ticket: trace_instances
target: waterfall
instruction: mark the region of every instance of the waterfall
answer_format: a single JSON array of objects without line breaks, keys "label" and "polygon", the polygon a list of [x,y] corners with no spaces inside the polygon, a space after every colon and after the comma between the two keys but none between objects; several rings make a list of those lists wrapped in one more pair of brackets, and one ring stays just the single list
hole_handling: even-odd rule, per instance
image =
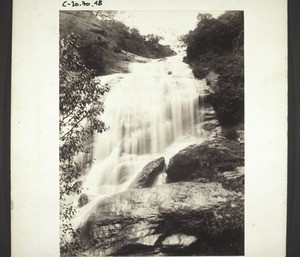
[{"label": "waterfall", "polygon": [[[131,72],[123,77],[117,84],[113,85],[104,102],[104,112],[101,118],[110,129],[104,133],[96,135],[94,146],[94,162],[83,183],[84,192],[91,198],[99,199],[126,190],[142,169],[147,163],[161,156],[165,157],[166,161],[183,148],[189,144],[196,143],[202,139],[197,126],[201,121],[198,99],[199,89],[204,82],[195,79],[188,65],[182,62],[182,55],[178,55],[160,60],[155,60],[145,63],[131,63]],[[86,208],[91,208],[92,202]]]}]

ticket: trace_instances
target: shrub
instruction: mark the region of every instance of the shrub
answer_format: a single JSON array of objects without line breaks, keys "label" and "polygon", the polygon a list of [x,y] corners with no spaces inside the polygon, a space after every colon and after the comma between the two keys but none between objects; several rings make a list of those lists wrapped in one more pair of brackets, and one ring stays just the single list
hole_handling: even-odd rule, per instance
[{"label": "shrub", "polygon": [[243,121],[244,115],[244,92],[243,87],[236,86],[235,84],[231,83],[222,82],[222,80],[217,83],[219,84],[218,89],[212,97],[212,104],[217,114],[218,119],[221,124],[225,126],[228,125],[233,125]]}]

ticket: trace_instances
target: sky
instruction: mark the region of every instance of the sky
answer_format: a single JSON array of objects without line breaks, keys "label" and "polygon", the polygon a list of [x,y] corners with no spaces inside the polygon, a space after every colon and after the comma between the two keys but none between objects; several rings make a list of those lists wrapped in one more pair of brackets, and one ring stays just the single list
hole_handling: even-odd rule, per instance
[{"label": "sky", "polygon": [[197,15],[200,13],[211,13],[213,17],[217,17],[225,11],[126,11],[119,14],[117,18],[123,21],[126,25],[130,27],[134,27],[138,29],[142,35],[150,34],[151,33],[161,35],[165,39],[160,42],[164,44],[170,44],[172,47],[178,43],[177,38],[179,36],[187,33],[195,28],[197,23]]}]

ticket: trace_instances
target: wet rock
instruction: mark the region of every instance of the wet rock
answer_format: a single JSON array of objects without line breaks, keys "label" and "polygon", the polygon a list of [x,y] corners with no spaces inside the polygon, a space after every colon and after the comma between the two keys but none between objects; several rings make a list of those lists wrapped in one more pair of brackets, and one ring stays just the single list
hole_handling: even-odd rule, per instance
[{"label": "wet rock", "polygon": [[87,195],[85,194],[81,194],[78,200],[78,207],[81,207],[85,205],[89,202],[89,199]]},{"label": "wet rock", "polygon": [[242,193],[244,193],[244,167],[237,167],[235,170],[231,171],[226,171],[218,174],[218,176],[216,179],[216,181],[220,182],[224,188],[230,190]]},{"label": "wet rock", "polygon": [[154,246],[157,241],[161,235],[162,234],[155,234],[153,235],[148,235],[144,237],[139,238],[136,242],[137,243],[149,246]]},{"label": "wet rock", "polygon": [[192,236],[181,234],[174,234],[174,235],[167,237],[162,243],[162,245],[174,245],[184,247],[188,246],[195,242],[198,239],[194,236]]},{"label": "wet rock", "polygon": [[164,171],[166,166],[164,157],[162,157],[152,161],[145,166],[142,171],[137,177],[130,187],[131,188],[140,188],[151,187],[154,183],[155,182],[158,175]]},{"label": "wet rock", "polygon": [[177,153],[176,155],[172,157],[166,170],[167,176],[167,182],[172,183],[170,182],[187,181],[196,180],[200,178],[207,178],[213,181],[218,172],[222,172],[230,170],[234,170],[237,166],[243,166],[244,162],[244,154],[243,147],[239,144],[235,142],[224,139],[216,139],[218,140],[206,141],[201,144],[195,145],[191,145]]},{"label": "wet rock", "polygon": [[159,254],[160,250],[156,248],[158,247],[153,246],[149,246],[141,244],[130,244],[122,247],[112,254],[114,256],[144,256],[148,255],[153,256]]},{"label": "wet rock", "polygon": [[221,253],[216,250],[231,247],[231,255],[243,254],[243,227],[244,221],[243,212],[243,195],[238,193],[229,191],[223,188],[220,183],[180,182],[148,188],[128,190],[105,199],[99,203],[89,217],[82,234],[82,240],[88,249],[95,249],[103,255],[151,255],[159,253],[174,255],[178,250],[183,254],[205,254],[204,242],[212,253]]},{"label": "wet rock", "polygon": [[236,179],[242,176],[244,176],[244,167],[237,167],[236,170],[232,171],[226,171],[221,174],[223,176],[227,179],[229,180],[234,179]]},{"label": "wet rock", "polygon": [[203,117],[203,121],[209,121],[214,120],[217,118],[213,115],[206,115]]},{"label": "wet rock", "polygon": [[126,180],[127,182],[127,180],[130,175],[130,170],[128,166],[129,165],[123,164],[120,168],[119,166],[118,177],[118,184],[121,184],[125,182]]},{"label": "wet rock", "polygon": [[203,115],[203,122],[209,121],[216,120],[216,118],[215,113],[210,113],[204,112]]},{"label": "wet rock", "polygon": [[204,94],[205,95],[199,96],[201,98],[203,98],[203,97],[204,96],[204,101],[202,99],[203,104],[201,105],[205,107],[211,107],[212,105],[212,101],[214,92],[209,86],[209,89],[204,91]]},{"label": "wet rock", "polygon": [[205,107],[202,111],[203,122],[216,120],[216,114],[214,110],[210,105],[209,107]]},{"label": "wet rock", "polygon": [[238,135],[238,139],[237,140],[239,144],[244,145],[244,129],[243,128],[238,130],[237,131]]},{"label": "wet rock", "polygon": [[218,121],[216,120],[212,120],[208,121],[202,123],[202,128],[207,131],[211,131],[217,127],[220,126]]}]

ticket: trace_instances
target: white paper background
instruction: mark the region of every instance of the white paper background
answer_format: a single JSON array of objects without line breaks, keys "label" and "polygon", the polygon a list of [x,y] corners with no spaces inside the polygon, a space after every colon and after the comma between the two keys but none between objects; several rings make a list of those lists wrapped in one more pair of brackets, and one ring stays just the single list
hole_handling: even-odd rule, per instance
[{"label": "white paper background", "polygon": [[[236,1],[224,0],[208,0],[204,1],[188,0],[183,1],[165,0],[146,1],[142,0],[103,0],[102,10],[232,10],[245,10],[245,110],[246,186],[246,221],[246,242],[245,255],[251,257],[285,257],[285,243],[287,160],[287,33],[286,1],[282,0],[271,1],[261,0]],[[60,1],[32,0],[15,0],[13,8],[12,119],[12,184],[12,257],[59,256],[58,147],[58,42],[59,10],[63,9]]]}]

